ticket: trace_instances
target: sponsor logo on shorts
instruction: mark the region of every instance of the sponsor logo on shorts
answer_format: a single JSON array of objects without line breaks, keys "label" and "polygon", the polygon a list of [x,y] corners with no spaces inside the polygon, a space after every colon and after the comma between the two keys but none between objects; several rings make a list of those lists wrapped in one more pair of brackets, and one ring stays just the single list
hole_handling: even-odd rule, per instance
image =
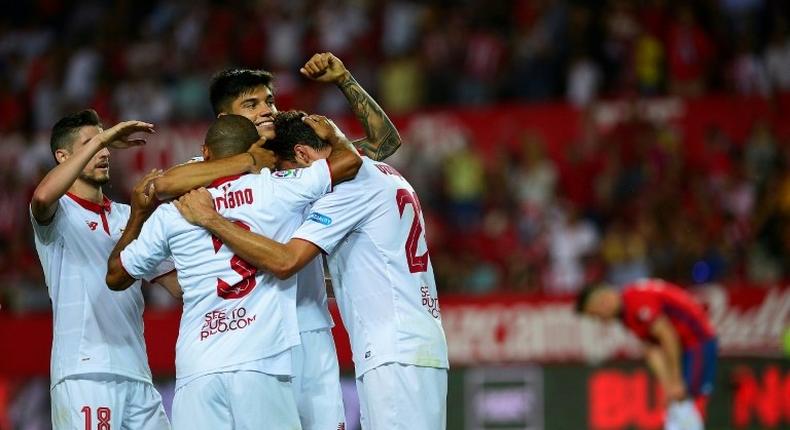
[{"label": "sponsor logo on shorts", "polygon": [[302,170],[300,169],[289,169],[287,170],[282,170],[276,171],[272,173],[272,177],[281,179],[290,178],[297,178],[301,176]]},{"label": "sponsor logo on shorts", "polygon": [[314,212],[312,212],[308,217],[307,219],[311,221],[317,222],[317,223],[328,226],[332,223],[332,219],[329,217],[320,213]]}]

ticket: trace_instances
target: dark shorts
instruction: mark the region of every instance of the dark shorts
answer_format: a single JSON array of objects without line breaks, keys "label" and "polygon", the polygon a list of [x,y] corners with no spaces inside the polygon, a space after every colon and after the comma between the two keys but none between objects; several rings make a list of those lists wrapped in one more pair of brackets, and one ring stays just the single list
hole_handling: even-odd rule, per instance
[{"label": "dark shorts", "polygon": [[704,396],[709,396],[712,392],[716,375],[716,370],[718,351],[717,341],[715,338],[704,342],[692,348],[688,348],[683,351],[683,375],[689,395],[693,397]]}]

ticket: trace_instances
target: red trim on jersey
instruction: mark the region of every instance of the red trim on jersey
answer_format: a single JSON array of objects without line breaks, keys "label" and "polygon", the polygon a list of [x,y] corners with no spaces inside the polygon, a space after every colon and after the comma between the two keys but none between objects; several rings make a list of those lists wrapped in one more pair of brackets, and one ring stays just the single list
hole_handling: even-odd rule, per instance
[{"label": "red trim on jersey", "polygon": [[110,233],[109,226],[106,214],[111,212],[111,205],[112,201],[107,197],[103,196],[102,204],[98,204],[82,198],[72,193],[68,192],[65,194],[73,200],[83,208],[100,215],[104,231],[109,235]]},{"label": "red trim on jersey", "polygon": [[97,214],[101,214],[102,210],[106,211],[107,213],[111,212],[111,200],[107,197],[103,195],[103,200],[102,204],[98,204],[88,200],[82,198],[72,193],[68,192],[65,194],[77,203],[84,208],[93,212]]},{"label": "red trim on jersey", "polygon": [[334,187],[334,183],[335,181],[332,172],[330,163],[329,158],[326,159],[326,164],[329,170],[330,182],[330,192],[332,192]]},{"label": "red trim on jersey", "polygon": [[105,232],[109,235],[110,235],[110,233],[108,221],[106,215],[107,212],[103,211],[100,214],[100,216],[102,221],[102,225]]},{"label": "red trim on jersey", "polygon": [[175,267],[174,269],[171,270],[167,272],[157,276],[149,281],[151,282],[149,283],[154,283],[161,278],[172,273],[176,271]]},{"label": "red trim on jersey", "polygon": [[244,175],[242,174],[239,174],[235,175],[227,176],[219,178],[218,178],[213,181],[209,184],[209,188],[217,187],[223,184],[237,179]]}]

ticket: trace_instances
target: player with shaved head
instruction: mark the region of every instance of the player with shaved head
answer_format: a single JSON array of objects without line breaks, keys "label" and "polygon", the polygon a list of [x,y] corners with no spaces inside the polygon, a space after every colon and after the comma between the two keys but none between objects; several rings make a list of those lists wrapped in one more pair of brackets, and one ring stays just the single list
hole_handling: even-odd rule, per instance
[{"label": "player with shaved head", "polygon": [[[296,278],[281,280],[269,273],[261,271],[234,253],[217,237],[183,219],[174,204],[163,204],[144,223],[135,220],[127,225],[124,234],[134,239],[129,245],[115,247],[108,261],[107,286],[121,292],[162,260],[172,256],[183,292],[183,311],[176,348],[176,392],[173,405],[173,427],[192,430],[227,428],[262,429],[301,429],[299,413],[293,394],[292,379],[294,372],[292,349],[300,343],[296,304]],[[264,168],[260,174],[233,175],[215,180],[209,188],[214,207],[245,230],[285,238],[297,228],[310,204],[331,190],[334,184],[354,177],[361,164],[360,156],[324,117],[301,117],[299,124],[312,141],[321,142],[329,158],[306,168],[276,173]],[[260,139],[255,125],[243,116],[229,114],[218,117],[206,134],[202,155],[209,161],[243,155]]]}]

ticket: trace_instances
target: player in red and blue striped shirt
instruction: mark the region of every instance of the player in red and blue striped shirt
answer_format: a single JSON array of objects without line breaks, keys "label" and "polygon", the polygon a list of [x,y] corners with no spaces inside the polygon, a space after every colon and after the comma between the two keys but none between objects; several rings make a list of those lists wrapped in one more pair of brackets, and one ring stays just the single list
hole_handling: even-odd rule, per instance
[{"label": "player in red and blue striped shirt", "polygon": [[608,285],[598,285],[586,288],[578,295],[577,312],[607,321],[617,318],[633,333],[645,343],[645,357],[648,365],[663,386],[670,408],[666,428],[670,428],[672,407],[692,399],[702,416],[713,386],[718,348],[714,330],[702,306],[688,293],[678,286],[661,280],[649,279],[626,285],[621,292]]}]

